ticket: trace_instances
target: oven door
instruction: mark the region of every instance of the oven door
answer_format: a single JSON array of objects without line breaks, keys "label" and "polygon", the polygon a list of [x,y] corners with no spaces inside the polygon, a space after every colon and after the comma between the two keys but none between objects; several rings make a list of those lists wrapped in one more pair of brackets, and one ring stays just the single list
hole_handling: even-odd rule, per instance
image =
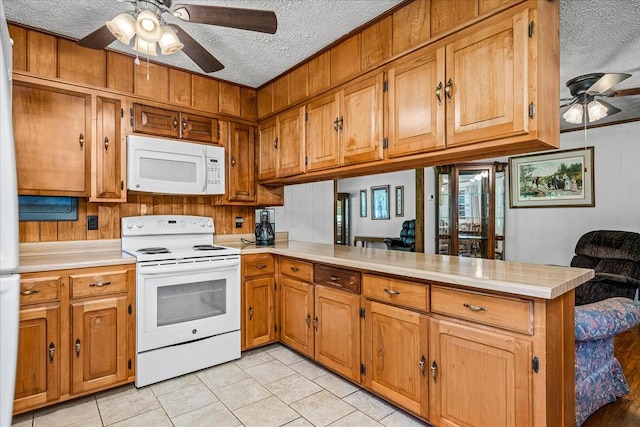
[{"label": "oven door", "polygon": [[182,264],[178,264],[174,272],[166,271],[171,267],[153,268],[141,273],[138,265],[137,286],[137,351],[141,352],[200,339],[240,329],[240,292],[239,259],[213,264],[225,264],[224,266],[204,267],[195,263],[191,269]]}]

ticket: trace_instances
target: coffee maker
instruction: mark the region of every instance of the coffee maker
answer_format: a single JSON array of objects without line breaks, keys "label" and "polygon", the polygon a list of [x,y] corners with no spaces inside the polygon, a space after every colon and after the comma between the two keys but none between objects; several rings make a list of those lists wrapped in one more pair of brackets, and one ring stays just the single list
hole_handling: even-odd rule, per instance
[{"label": "coffee maker", "polygon": [[256,245],[273,245],[275,242],[275,209],[270,208],[268,209],[257,209],[255,212],[256,225],[255,229]]}]

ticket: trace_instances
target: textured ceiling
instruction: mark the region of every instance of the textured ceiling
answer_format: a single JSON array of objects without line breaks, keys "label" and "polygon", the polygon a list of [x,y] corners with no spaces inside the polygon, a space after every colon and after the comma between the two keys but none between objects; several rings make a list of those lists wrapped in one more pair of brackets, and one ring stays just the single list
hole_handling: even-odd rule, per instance
[{"label": "textured ceiling", "polygon": [[[278,29],[275,35],[183,22],[164,14],[166,21],[178,23],[225,65],[225,69],[209,75],[253,87],[258,87],[363,24],[397,4],[402,0],[175,0],[173,2],[274,10],[278,19]],[[561,22],[560,28],[561,54],[560,82],[562,98],[571,96],[564,83],[573,77],[595,72],[622,72],[634,75],[620,84],[615,89],[640,87],[640,0],[560,0]],[[114,0],[0,0],[4,3],[7,19],[74,38],[79,39],[91,32],[119,13],[133,9],[130,3]],[[608,102],[624,111],[594,123],[600,124],[640,117],[640,95],[621,98],[606,98]],[[154,60],[197,72],[201,71],[182,52],[167,56],[157,56]],[[131,49],[116,41],[109,47],[132,54]],[[581,127],[568,124],[560,117],[561,129]]]}]

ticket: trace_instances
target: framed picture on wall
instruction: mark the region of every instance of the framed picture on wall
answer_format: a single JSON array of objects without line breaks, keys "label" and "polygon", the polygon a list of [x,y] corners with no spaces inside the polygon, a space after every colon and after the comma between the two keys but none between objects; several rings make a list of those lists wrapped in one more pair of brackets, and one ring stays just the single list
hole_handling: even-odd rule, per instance
[{"label": "framed picture on wall", "polygon": [[404,186],[396,186],[395,189],[395,216],[398,217],[403,217],[404,215]]},{"label": "framed picture on wall", "polygon": [[367,217],[367,190],[365,189],[359,191],[360,203],[360,217]]},{"label": "framed picture on wall", "polygon": [[537,155],[514,157],[509,159],[510,195],[510,206],[514,208],[537,207],[595,207],[594,188],[594,147],[587,147],[578,149],[559,151]]},{"label": "framed picture on wall", "polygon": [[389,185],[381,186],[371,187],[371,202],[372,218],[373,220],[386,219],[390,219],[390,215],[389,212],[390,208],[389,197]]}]

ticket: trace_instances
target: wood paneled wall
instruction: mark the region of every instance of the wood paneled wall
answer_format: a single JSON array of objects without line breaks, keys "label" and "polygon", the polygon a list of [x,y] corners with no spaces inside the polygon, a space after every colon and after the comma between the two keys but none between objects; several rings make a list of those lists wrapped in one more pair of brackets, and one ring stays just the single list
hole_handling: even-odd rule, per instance
[{"label": "wood paneled wall", "polygon": [[[78,219],[74,221],[20,222],[19,229],[20,242],[68,241],[75,240],[117,239],[121,237],[120,223],[122,217],[142,215],[191,215],[206,216],[214,218],[215,234],[253,233],[255,226],[254,218],[255,214],[255,207],[233,206],[212,206],[212,199],[216,196],[200,197],[138,195],[129,194],[127,203],[90,203],[85,199],[78,199]],[[98,230],[87,230],[87,216],[98,216]],[[238,215],[244,218],[243,228],[235,228],[235,219]]]}]

